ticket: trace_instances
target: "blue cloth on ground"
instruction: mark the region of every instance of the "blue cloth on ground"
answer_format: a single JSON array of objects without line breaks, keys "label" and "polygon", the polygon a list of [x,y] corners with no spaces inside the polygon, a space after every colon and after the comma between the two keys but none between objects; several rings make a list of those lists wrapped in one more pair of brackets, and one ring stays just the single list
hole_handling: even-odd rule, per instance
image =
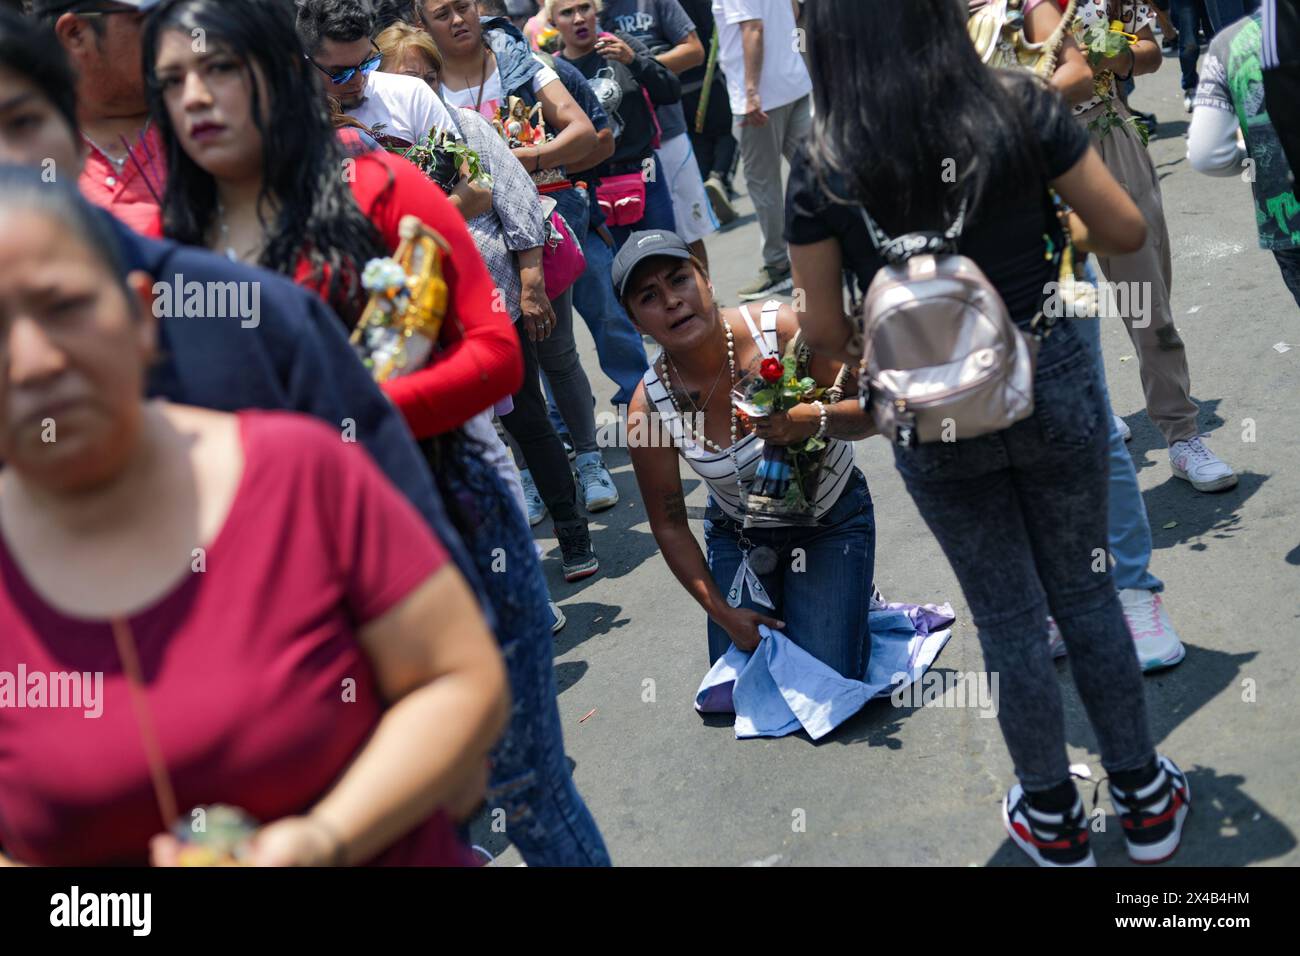
[{"label": "blue cloth on ground", "polygon": [[699,713],[734,713],[736,738],[779,737],[804,729],[813,740],[820,739],[857,712],[870,700],[918,680],[932,665],[951,636],[951,626],[955,619],[950,605],[914,605],[892,603],[869,613],[870,656],[864,681],[845,678],[791,641],[786,635],[760,625],[762,640],[754,653],[743,652],[733,644],[705,676],[696,694],[695,707]]}]

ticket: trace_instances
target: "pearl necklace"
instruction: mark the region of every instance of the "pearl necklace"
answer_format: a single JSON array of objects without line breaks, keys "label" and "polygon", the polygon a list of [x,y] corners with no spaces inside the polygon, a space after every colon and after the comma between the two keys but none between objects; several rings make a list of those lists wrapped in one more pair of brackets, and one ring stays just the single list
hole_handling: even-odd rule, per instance
[{"label": "pearl necklace", "polygon": [[[684,425],[695,443],[719,453],[726,452],[731,459],[738,481],[740,477],[740,466],[734,449],[738,439],[738,418],[734,402],[730,403],[730,428],[731,444],[726,449],[722,448],[701,432],[697,432],[691,424]],[[667,369],[669,360],[666,351],[662,351],[660,365],[660,375],[670,402],[680,421],[686,423],[686,417],[674,394]],[[729,323],[723,318],[719,317],[725,331],[727,343],[727,361],[729,369],[729,389],[735,385],[736,377],[736,369],[734,335]],[[701,412],[701,417],[707,413]]]}]

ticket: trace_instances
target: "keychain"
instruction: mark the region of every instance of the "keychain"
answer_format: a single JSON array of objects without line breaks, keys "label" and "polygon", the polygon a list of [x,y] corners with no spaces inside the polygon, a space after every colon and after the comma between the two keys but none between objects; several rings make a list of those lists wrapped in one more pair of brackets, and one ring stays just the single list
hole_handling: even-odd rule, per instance
[{"label": "keychain", "polygon": [[777,566],[778,557],[775,550],[766,546],[753,547],[747,538],[741,535],[738,541],[743,556],[727,595],[727,603],[734,608],[740,606],[744,590],[747,586],[753,603],[775,611],[775,606],[759,578],[759,574],[771,573]]}]

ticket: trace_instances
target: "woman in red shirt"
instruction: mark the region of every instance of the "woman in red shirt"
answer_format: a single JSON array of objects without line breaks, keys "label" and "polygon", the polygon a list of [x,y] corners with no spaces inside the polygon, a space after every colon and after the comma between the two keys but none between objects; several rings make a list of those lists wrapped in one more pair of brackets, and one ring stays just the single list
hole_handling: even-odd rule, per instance
[{"label": "woman in red shirt", "polygon": [[175,860],[176,839],[159,835],[203,803],[237,805],[263,824],[253,839],[251,862],[270,865],[351,863],[454,864],[469,860],[442,808],[459,805],[507,718],[504,668],[471,594],[419,517],[358,446],[322,424],[280,412],[225,414],[141,398],[157,325],[151,310],[153,278],[139,272],[123,277],[106,227],[69,188],[42,183],[34,170],[0,172],[0,445],[0,704],[0,862],[48,865],[143,864]]},{"label": "woman in red shirt", "polygon": [[[409,162],[378,150],[348,156],[334,132],[317,85],[317,71],[301,54],[285,55],[300,46],[288,9],[280,0],[248,0],[235,5],[211,0],[169,0],[152,12],[142,42],[152,113],[167,147],[171,175],[163,206],[167,235],[267,266],[321,292],[351,327],[364,303],[357,277],[368,259],[395,249],[400,218],[411,213],[442,235],[452,248],[444,273],[451,293],[448,319],[430,365],[383,385],[423,446],[450,513],[476,561],[496,617],[496,636],[506,658],[515,705],[509,730],[492,757],[493,805],[506,808],[508,833],[531,865],[597,865],[609,862],[598,829],[574,785],[564,755],[552,663],[551,620],[545,583],[523,515],[483,456],[484,446],[462,425],[520,388],[524,376],[520,347],[506,303],[495,287],[464,222],[438,188]],[[573,531],[591,552],[586,521]]]}]

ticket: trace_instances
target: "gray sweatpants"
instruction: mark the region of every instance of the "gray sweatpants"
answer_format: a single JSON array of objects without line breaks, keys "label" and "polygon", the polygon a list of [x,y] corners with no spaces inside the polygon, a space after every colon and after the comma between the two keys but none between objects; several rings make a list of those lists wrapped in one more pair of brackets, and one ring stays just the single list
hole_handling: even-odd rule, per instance
[{"label": "gray sweatpants", "polygon": [[798,147],[810,137],[812,128],[812,101],[809,95],[787,105],[768,111],[769,122],[761,127],[741,126],[736,118],[735,134],[740,143],[745,179],[762,234],[762,252],[764,265],[788,272],[789,258],[784,236],[785,193],[782,176],[782,157],[791,162]]}]

